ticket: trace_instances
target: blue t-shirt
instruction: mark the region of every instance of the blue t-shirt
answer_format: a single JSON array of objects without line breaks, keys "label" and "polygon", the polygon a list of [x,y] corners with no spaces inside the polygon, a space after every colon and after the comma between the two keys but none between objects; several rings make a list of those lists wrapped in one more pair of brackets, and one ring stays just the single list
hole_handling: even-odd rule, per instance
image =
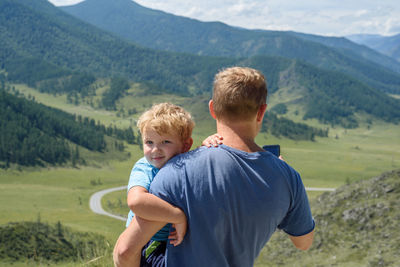
[{"label": "blue t-shirt", "polygon": [[174,247],[168,244],[166,266],[198,266],[202,267],[245,266],[253,266],[254,261],[266,243],[278,227],[293,236],[305,235],[313,230],[315,225],[313,220],[304,186],[298,173],[286,163],[268,152],[247,153],[222,145],[217,148],[206,148],[202,147],[193,151],[179,155],[168,162],[159,172],[150,187],[150,192],[174,205],[183,209],[188,219],[188,231],[181,245]]},{"label": "blue t-shirt", "polygon": [[[160,170],[153,166],[147,161],[145,157],[144,157],[137,161],[132,169],[127,189],[128,193],[132,187],[137,186],[145,187],[144,188],[149,191],[150,185],[152,183],[155,176],[158,172]],[[169,223],[158,232],[152,237],[152,240],[159,241],[164,241],[168,240],[170,225]],[[126,227],[128,227],[132,220],[134,214],[130,209],[126,223]]]}]

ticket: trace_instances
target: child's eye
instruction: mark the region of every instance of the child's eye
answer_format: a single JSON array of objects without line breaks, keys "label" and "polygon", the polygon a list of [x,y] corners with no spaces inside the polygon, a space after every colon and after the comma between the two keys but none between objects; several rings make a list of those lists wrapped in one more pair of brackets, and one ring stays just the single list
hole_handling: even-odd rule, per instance
[{"label": "child's eye", "polygon": [[148,140],[144,142],[146,143],[144,144],[151,145],[153,144],[153,141]]},{"label": "child's eye", "polygon": [[164,144],[168,144],[172,143],[172,142],[168,140],[164,140],[163,142]]}]

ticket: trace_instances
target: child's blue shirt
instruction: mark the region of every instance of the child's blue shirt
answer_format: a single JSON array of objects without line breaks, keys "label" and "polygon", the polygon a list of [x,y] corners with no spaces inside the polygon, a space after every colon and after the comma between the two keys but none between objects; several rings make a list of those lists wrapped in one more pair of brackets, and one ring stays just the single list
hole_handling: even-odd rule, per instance
[{"label": "child's blue shirt", "polygon": [[[135,163],[132,169],[127,189],[128,193],[132,187],[137,186],[145,187],[144,188],[149,191],[150,186],[156,174],[158,173],[159,169],[153,166],[147,161],[145,157],[143,157]],[[164,241],[168,240],[169,231],[170,227],[169,223],[158,232],[152,237],[152,240],[159,241]],[[132,220],[134,214],[130,209],[126,223],[126,227],[128,227]]]}]

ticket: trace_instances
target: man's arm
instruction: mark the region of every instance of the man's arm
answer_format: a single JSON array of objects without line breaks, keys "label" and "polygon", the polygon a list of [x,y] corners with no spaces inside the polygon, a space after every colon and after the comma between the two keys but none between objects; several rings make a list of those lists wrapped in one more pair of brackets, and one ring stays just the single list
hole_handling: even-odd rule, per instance
[{"label": "man's arm", "polygon": [[313,242],[314,232],[314,230],[309,233],[305,235],[299,236],[293,236],[289,235],[289,237],[296,248],[302,250],[308,250],[311,246]]},{"label": "man's arm", "polygon": [[155,196],[151,194],[143,187],[139,186],[135,186],[129,190],[127,200],[128,205],[130,209],[135,214],[146,220],[153,221],[175,223],[177,224],[186,222],[186,216],[182,210]]},{"label": "man's arm", "polygon": [[148,221],[144,219],[137,216],[134,216],[131,223],[119,237],[114,248],[113,256],[115,267],[122,267],[126,266],[133,267],[140,267],[141,251],[142,249],[155,233],[162,228],[165,224],[165,222],[160,222]]}]

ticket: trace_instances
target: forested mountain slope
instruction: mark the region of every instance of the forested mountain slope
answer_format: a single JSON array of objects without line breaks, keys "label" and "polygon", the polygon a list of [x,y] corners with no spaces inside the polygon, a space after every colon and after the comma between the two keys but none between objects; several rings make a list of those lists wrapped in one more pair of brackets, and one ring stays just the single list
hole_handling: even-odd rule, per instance
[{"label": "forested mountain slope", "polygon": [[74,156],[74,147],[70,147],[68,141],[84,147],[91,150],[103,151],[106,146],[103,133],[97,132],[94,128],[78,123],[72,115],[11,95],[2,90],[0,92],[0,133],[1,137],[0,152],[0,161],[4,161],[7,166],[11,163],[17,163],[23,165],[34,165],[46,163],[55,164],[62,164],[70,160]]},{"label": "forested mountain slope", "polygon": [[[213,75],[219,67],[235,64],[236,60],[225,58],[208,58],[175,53],[160,52],[140,47],[126,42],[78,20],[64,13],[44,0],[31,1],[23,0],[5,0],[0,2],[0,43],[2,67],[7,69],[15,60],[21,60],[32,59],[40,65],[50,64],[70,70],[91,72],[97,76],[123,75],[132,80],[150,83],[162,90],[183,94],[189,92],[188,88],[193,87],[197,93],[207,90]],[[32,71],[39,71],[35,67]]]},{"label": "forested mountain slope", "polygon": [[[235,58],[207,57],[185,54],[158,51],[139,47],[82,22],[64,13],[44,0],[33,1],[21,0],[3,0],[0,4],[0,28],[0,51],[1,67],[8,82],[22,82],[51,93],[51,90],[64,90],[75,87],[77,91],[84,92],[96,78],[105,77],[121,76],[131,81],[143,83],[154,91],[166,92],[188,96],[203,94],[210,95],[213,76],[221,68],[234,65],[249,66],[261,70],[267,78],[270,95],[283,87],[291,87],[293,92],[301,96],[297,104],[303,105],[305,118],[318,118],[322,123],[341,124],[347,127],[356,127],[354,116],[355,112],[364,112],[387,121],[395,122],[399,120],[399,101],[389,97],[353,78],[342,73],[323,70],[301,61],[279,57],[257,56],[249,58]],[[58,83],[63,86],[53,86]],[[320,112],[314,112],[321,107]]]},{"label": "forested mountain slope", "polygon": [[[124,130],[113,129],[111,126],[107,128],[91,119],[79,117],[72,115],[57,109],[47,107],[47,106],[12,95],[6,92],[4,88],[0,88],[0,162],[3,162],[0,167],[9,167],[11,163],[29,166],[50,164],[55,165],[59,165],[71,161],[73,166],[82,160],[78,150],[82,147],[91,151],[104,152],[107,148],[105,137],[106,134],[132,143],[136,142],[134,134],[131,128]],[[123,145],[121,141],[121,150],[123,150]]]},{"label": "forested mountain slope", "polygon": [[61,8],[85,21],[139,44],[147,47],[170,51],[185,52],[201,55],[213,56],[248,57],[256,55],[262,55],[279,56],[296,59],[302,59],[316,66],[330,70],[337,70],[353,76],[369,85],[385,92],[400,93],[400,63],[390,58],[365,47],[352,43],[345,39],[320,37],[314,38],[309,35],[297,35],[291,32],[265,31],[246,30],[234,27],[218,22],[204,22],[174,15],[159,11],[146,8],[130,0],[87,0],[76,5]]}]

